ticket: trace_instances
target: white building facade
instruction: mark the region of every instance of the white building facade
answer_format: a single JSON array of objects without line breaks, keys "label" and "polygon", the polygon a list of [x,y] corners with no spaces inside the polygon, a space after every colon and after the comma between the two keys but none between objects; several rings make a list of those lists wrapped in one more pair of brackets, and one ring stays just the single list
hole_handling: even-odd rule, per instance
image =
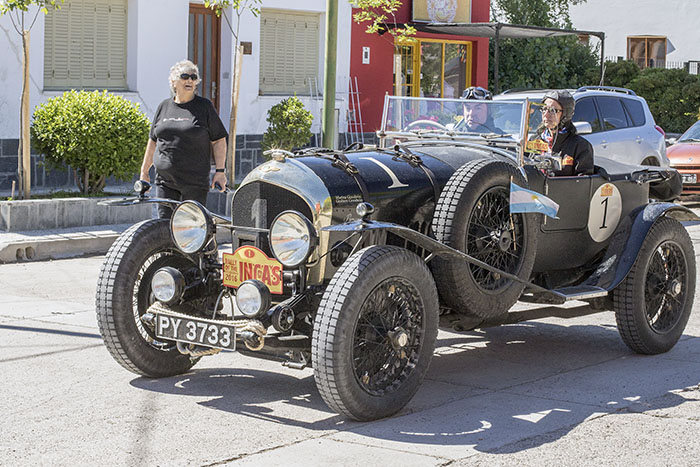
[{"label": "white building facade", "polygon": [[669,0],[662,2],[651,0],[587,0],[587,2],[570,7],[570,15],[574,28],[584,30],[602,31],[606,33],[604,56],[610,60],[628,59],[634,60],[642,67],[688,68],[692,72],[698,74],[697,65],[700,60],[700,29],[697,24],[700,17],[700,2],[696,0]]},{"label": "white building facade", "polygon": [[[31,108],[69,89],[107,89],[137,103],[150,119],[161,101],[169,96],[168,71],[175,62],[188,58],[198,63],[203,80],[198,92],[214,101],[227,128],[230,118],[233,51],[233,38],[226,21],[210,14],[201,1],[173,0],[66,0],[60,11],[40,14],[31,32],[30,51]],[[297,95],[314,116],[312,131],[320,134],[324,62],[325,0],[265,0],[257,17],[247,11],[241,17],[239,39],[244,45],[237,128],[237,180],[262,160],[258,142],[267,127],[267,111],[286,97]],[[0,19],[0,186],[0,190],[7,190],[11,179],[16,178],[19,113],[22,77],[22,41],[6,15]],[[346,126],[350,55],[351,6],[348,1],[340,1],[339,8],[336,95],[338,128],[342,132]],[[49,187],[72,183],[66,175],[44,173],[37,154],[34,158],[33,185]],[[228,12],[229,18],[235,26],[235,14]]]}]

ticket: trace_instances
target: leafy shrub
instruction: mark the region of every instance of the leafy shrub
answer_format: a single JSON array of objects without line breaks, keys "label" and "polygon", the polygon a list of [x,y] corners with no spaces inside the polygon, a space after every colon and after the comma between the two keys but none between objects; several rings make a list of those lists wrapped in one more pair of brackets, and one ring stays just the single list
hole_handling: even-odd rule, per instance
[{"label": "leafy shrub", "polygon": [[608,86],[623,87],[627,87],[630,82],[640,74],[640,68],[636,62],[629,60],[624,61],[615,62],[605,61],[605,71],[604,84]]},{"label": "leafy shrub", "polygon": [[270,125],[264,134],[261,145],[264,150],[273,149],[278,149],[291,150],[295,147],[299,147],[307,144],[310,140],[312,134],[310,130],[313,118],[312,113],[305,109],[302,102],[295,96],[283,100],[274,106],[268,111],[267,121]]},{"label": "leafy shrub", "polygon": [[139,110],[138,105],[106,91],[96,91],[92,92],[71,90],[36,107],[31,127],[32,142],[39,152],[45,155],[45,160],[55,167],[64,164],[70,165],[76,171],[76,183],[83,193],[98,193],[104,186],[106,177],[113,176],[121,180],[128,180],[138,171],[147,142],[150,124],[146,116]]},{"label": "leafy shrub", "polygon": [[681,133],[698,120],[700,107],[700,78],[696,75],[692,75],[682,69],[645,68],[626,85],[647,100],[652,114],[656,122],[667,132]]},{"label": "leafy shrub", "polygon": [[[499,80],[501,90],[512,89],[575,88],[588,84],[597,84],[598,79],[593,83],[589,82],[588,76],[589,69],[596,66],[597,60],[596,51],[588,46],[580,43],[573,37],[559,37],[557,38],[511,39],[501,39],[499,54]],[[495,62],[495,45],[490,47],[489,76],[493,76],[493,69]]]}]

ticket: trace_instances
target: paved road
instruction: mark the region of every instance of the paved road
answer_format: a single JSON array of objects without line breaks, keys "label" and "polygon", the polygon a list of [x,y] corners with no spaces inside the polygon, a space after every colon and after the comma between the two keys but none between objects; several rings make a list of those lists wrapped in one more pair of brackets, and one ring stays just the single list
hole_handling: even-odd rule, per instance
[{"label": "paved road", "polygon": [[[121,368],[110,358],[99,337],[94,314],[94,288],[102,257],[0,265],[0,409],[0,465],[343,465],[453,465],[699,465],[700,453],[700,298],[696,298],[693,316],[681,341],[672,351],[660,356],[639,356],[628,351],[617,334],[613,313],[542,318],[529,322],[461,334],[441,332],[429,375],[414,400],[397,417],[372,423],[349,422],[329,411],[315,388],[312,371],[282,368],[279,364],[228,353],[203,359],[188,375],[158,380],[138,377]],[[691,228],[696,250],[700,254],[700,228]]]}]

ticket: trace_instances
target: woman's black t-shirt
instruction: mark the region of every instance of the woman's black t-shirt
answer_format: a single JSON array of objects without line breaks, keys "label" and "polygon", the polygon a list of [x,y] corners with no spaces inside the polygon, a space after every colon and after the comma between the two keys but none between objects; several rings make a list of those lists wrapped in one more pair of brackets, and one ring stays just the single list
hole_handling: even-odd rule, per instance
[{"label": "woman's black t-shirt", "polygon": [[171,98],[164,100],[159,106],[154,116],[149,137],[157,143],[153,161],[156,169],[156,183],[172,187],[185,186],[208,187],[211,167],[211,142],[227,137],[227,132],[212,103],[206,98],[196,96],[190,101],[179,105]]}]

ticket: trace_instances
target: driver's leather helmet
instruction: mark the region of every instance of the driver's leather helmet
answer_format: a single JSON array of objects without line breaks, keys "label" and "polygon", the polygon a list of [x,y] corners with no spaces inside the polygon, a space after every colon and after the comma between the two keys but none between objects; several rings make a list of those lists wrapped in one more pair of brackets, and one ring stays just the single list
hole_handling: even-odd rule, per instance
[{"label": "driver's leather helmet", "polygon": [[492,93],[486,89],[481,87],[473,86],[466,89],[465,90],[460,98],[462,99],[490,100],[492,100]]},{"label": "driver's leather helmet", "polygon": [[541,102],[544,103],[546,99],[553,99],[561,105],[563,110],[560,126],[562,126],[573,118],[575,106],[575,100],[567,90],[551,90],[545,94]]}]

